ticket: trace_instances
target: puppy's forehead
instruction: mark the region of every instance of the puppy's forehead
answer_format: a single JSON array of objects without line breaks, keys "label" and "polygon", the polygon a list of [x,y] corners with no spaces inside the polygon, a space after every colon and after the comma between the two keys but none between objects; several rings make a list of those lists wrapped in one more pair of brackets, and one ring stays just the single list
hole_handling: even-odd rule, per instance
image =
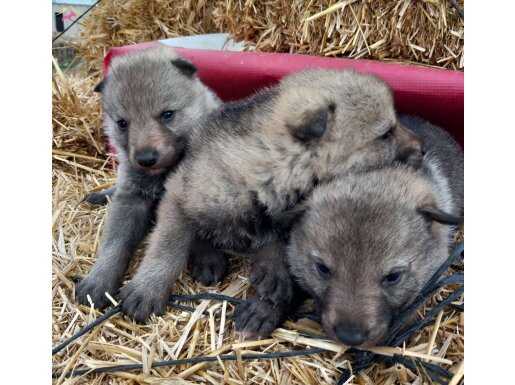
[{"label": "puppy's forehead", "polygon": [[423,178],[415,176],[411,171],[401,169],[399,170],[381,170],[360,175],[346,177],[318,188],[311,197],[309,210],[302,223],[304,233],[309,235],[309,242],[304,246],[314,249],[332,259],[346,258],[344,262],[357,263],[363,261],[374,264],[381,260],[385,263],[405,262],[406,250],[408,254],[420,247],[427,234],[425,221],[416,211],[418,202],[425,199],[426,195],[431,193]]},{"label": "puppy's forehead", "polygon": [[104,99],[108,108],[122,108],[128,112],[138,110],[154,113],[156,109],[165,108],[178,109],[189,103],[194,96],[192,84],[193,80],[188,78],[179,72],[177,68],[173,65],[169,57],[151,57],[139,56],[114,63],[108,74],[106,86],[104,93]]},{"label": "puppy's forehead", "polygon": [[343,216],[346,214],[332,216],[324,223],[313,224],[325,228],[325,236],[321,234],[308,248],[311,254],[318,254],[322,259],[327,261],[345,276],[350,275],[359,276],[372,274],[380,276],[393,268],[407,266],[413,257],[413,250],[417,250],[417,246],[420,241],[417,228],[420,224],[414,215],[403,216],[398,214],[394,208],[380,211],[375,207],[361,207],[364,215]]},{"label": "puppy's forehead", "polygon": [[339,117],[346,120],[352,126],[364,128],[380,132],[385,130],[396,121],[392,91],[385,82],[377,77],[348,70],[337,71],[333,70],[308,70],[286,77],[282,82],[283,92],[290,105],[305,106],[328,104],[334,104],[340,112]]},{"label": "puppy's forehead", "polygon": [[389,125],[395,123],[395,114],[393,98],[391,91],[384,82],[374,77],[362,75],[341,83],[343,84],[336,94],[337,103],[341,105],[344,111],[352,116],[357,122],[368,123],[372,125]]}]

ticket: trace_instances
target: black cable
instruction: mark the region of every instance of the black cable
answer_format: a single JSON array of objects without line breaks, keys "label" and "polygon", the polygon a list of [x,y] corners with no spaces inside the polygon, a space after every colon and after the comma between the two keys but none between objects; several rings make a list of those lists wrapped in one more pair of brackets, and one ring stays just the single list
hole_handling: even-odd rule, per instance
[{"label": "black cable", "polygon": [[182,302],[187,301],[210,300],[226,301],[234,304],[238,304],[244,302],[243,300],[225,295],[216,293],[199,293],[201,294],[185,295],[171,295],[170,301],[178,301]]},{"label": "black cable", "polygon": [[[457,289],[444,300],[430,310],[423,319],[402,330],[403,324],[411,313],[427,300],[427,297],[443,286],[451,284],[463,284],[463,273],[457,273],[441,278],[446,271],[463,252],[464,247],[463,242],[456,246],[450,256],[430,279],[412,305],[398,317],[387,345],[397,346],[408,338],[414,333],[429,324],[439,311],[460,297],[464,290],[463,285]],[[410,361],[402,356],[387,357],[362,351],[357,351],[361,358],[356,362],[355,369],[358,372],[365,369],[381,357],[381,361],[400,362],[411,370],[418,370],[413,362],[417,362],[425,370],[432,380],[444,384],[442,378],[448,379],[452,376],[448,371],[437,365],[413,359]],[[171,295],[169,305],[191,312],[195,310],[191,307],[173,303],[175,301],[179,302],[205,300],[212,300],[225,301],[235,304],[243,303],[243,300],[216,293],[202,293],[190,295]],[[122,311],[119,304],[105,313],[71,337],[52,349],[52,355],[56,354],[78,338],[85,334],[104,321]],[[261,359],[269,359],[314,354],[327,352],[327,350],[318,348],[299,351],[279,352],[272,353],[244,355],[240,358],[244,360]],[[223,355],[218,358],[206,356],[187,359],[160,361],[155,363],[151,367],[169,366],[203,362],[210,362],[218,360],[237,360],[236,355]],[[129,364],[91,369],[81,369],[67,373],[65,377],[82,375],[88,373],[101,373],[142,369],[143,364]],[[344,370],[337,383],[342,384],[350,377],[350,371]],[[55,373],[52,377],[59,377],[62,373]]]},{"label": "black cable", "polygon": [[422,304],[426,302],[427,298],[443,286],[449,283],[447,282],[458,283],[463,283],[463,273],[455,273],[451,276],[442,278],[442,276],[448,269],[464,251],[464,243],[462,242],[455,246],[451,254],[447,259],[433,275],[423,288],[420,293],[412,303],[397,316],[395,321],[390,329],[392,337],[386,342],[389,344],[391,338],[396,335],[406,322]]},{"label": "black cable", "polygon": [[72,342],[79,338],[91,330],[95,327],[103,322],[121,311],[120,304],[119,306],[114,307],[107,311],[92,322],[83,328],[66,340],[57,346],[52,349],[52,356],[59,352],[67,346]]},{"label": "black cable", "polygon": [[409,359],[406,357],[398,355],[394,355],[392,358],[393,363],[399,363],[401,364],[413,372],[417,372],[417,364],[421,367],[423,367],[426,373],[431,379],[433,381],[435,381],[443,385],[447,384],[450,379],[452,378],[452,374],[448,371],[437,365],[431,363],[425,362],[417,358],[413,358]]},{"label": "black cable", "polygon": [[[437,285],[433,290],[428,292],[426,297],[422,297],[420,301],[410,306],[397,317],[390,329],[390,336],[386,343],[387,345],[398,346],[392,339],[397,337],[408,320],[412,316],[421,305],[427,301],[428,297],[440,288],[448,284],[454,284],[459,283],[463,284],[463,274],[457,273],[440,281],[441,285]],[[447,299],[436,306],[439,310],[448,304]],[[428,313],[422,321],[427,320],[431,321],[432,313]],[[457,296],[461,295],[463,288]],[[458,298],[453,298],[450,302],[451,302]],[[456,295],[456,290],[455,292],[450,295]]]},{"label": "black cable", "polygon": [[[172,303],[175,301],[187,301],[210,300],[215,300],[226,301],[237,304],[243,301],[242,300],[221,294],[213,293],[198,293],[200,294],[186,295],[173,295],[170,297],[169,306],[177,308],[181,310],[191,312],[196,311],[193,307]],[[112,308],[102,315],[80,330],[75,334],[52,349],[52,355],[56,354],[62,350],[71,343],[85,334],[106,320],[121,312],[121,306],[119,305]]]},{"label": "black cable", "polygon": [[[441,384],[445,384],[452,378],[452,374],[447,370],[435,364],[425,362],[417,358],[407,357],[400,355],[389,356],[363,351],[356,351],[358,357],[361,354],[367,356],[361,363],[359,358],[353,361],[353,369],[356,374],[364,370],[374,363],[383,362],[388,366],[392,366],[398,362],[415,373],[417,370],[417,365],[423,368],[426,373],[432,380]],[[341,385],[347,382],[353,374],[345,368],[337,381],[336,385]]]},{"label": "black cable", "polygon": [[460,243],[456,245],[451,254],[447,259],[433,275],[432,277],[424,287],[421,292],[423,296],[434,287],[437,283],[440,278],[447,270],[461,255],[464,251],[464,242],[460,242]]},{"label": "black cable", "polygon": [[417,331],[427,326],[431,323],[438,313],[441,310],[452,302],[459,298],[462,294],[465,288],[461,287],[456,290],[444,300],[442,301],[436,306],[429,311],[423,319],[410,326],[397,334],[391,342],[390,341],[388,345],[397,346],[401,344]]},{"label": "black cable", "polygon": [[76,23],[91,10],[99,3],[103,0],[98,0],[92,5],[83,13],[76,19],[65,29],[55,37],[53,38],[52,43],[53,43],[71,28]]},{"label": "black cable", "polygon": [[[239,359],[236,354],[229,354],[227,355],[194,357],[185,359],[169,360],[160,361],[152,363],[151,368],[174,366],[188,364],[193,364],[205,362],[214,362],[219,360],[224,361],[235,361]],[[243,360],[268,359],[284,358],[300,356],[310,355],[328,352],[328,350],[320,348],[311,348],[302,350],[282,352],[263,353],[255,354],[245,354],[240,357]],[[92,369],[80,369],[69,372],[65,375],[65,378],[79,376],[85,374],[95,374],[122,371],[138,370],[143,368],[143,364],[127,364],[125,365],[121,365],[101,367]],[[63,374],[61,373],[54,373],[52,378],[58,378]]]},{"label": "black cable", "polygon": [[[403,325],[405,321],[420,304],[426,300],[428,295],[441,286],[440,284],[448,284],[445,279],[438,281],[440,277],[464,250],[464,246],[461,242],[455,248],[452,254],[446,261],[437,271],[426,285],[422,291],[425,295],[419,295],[413,304],[399,318],[393,330],[396,331]],[[121,307],[118,305],[105,313],[72,336],[57,346],[52,349],[52,356],[59,352],[71,343],[85,334],[104,321],[113,316],[121,311]],[[190,295],[172,295],[169,302],[178,301],[216,300],[225,301],[237,304],[242,302],[243,300],[221,294],[213,293],[202,293]],[[191,311],[195,309],[182,305],[170,303],[171,306],[176,307],[182,310]],[[463,280],[463,273],[455,273],[460,275]],[[435,289],[435,282],[438,282],[437,286]],[[391,333],[396,335],[399,333]],[[447,302],[443,301],[444,305]]]}]

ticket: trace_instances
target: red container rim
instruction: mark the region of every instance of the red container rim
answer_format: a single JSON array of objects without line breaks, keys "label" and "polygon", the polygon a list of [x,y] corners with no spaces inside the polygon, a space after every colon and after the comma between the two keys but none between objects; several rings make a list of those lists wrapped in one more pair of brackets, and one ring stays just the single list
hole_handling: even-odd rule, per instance
[{"label": "red container rim", "polygon": [[[248,96],[261,88],[275,84],[284,76],[291,73],[310,68],[341,69],[353,69],[360,72],[376,75],[384,80],[393,90],[397,112],[416,115],[446,129],[463,145],[464,117],[464,72],[412,65],[389,63],[361,59],[331,58],[293,54],[221,51],[178,48],[173,47],[179,54],[193,63],[198,69],[198,74],[201,80],[225,101],[235,100]],[[104,61],[104,72],[108,74],[109,64],[113,57],[162,44],[162,42],[157,41],[109,49]]]}]

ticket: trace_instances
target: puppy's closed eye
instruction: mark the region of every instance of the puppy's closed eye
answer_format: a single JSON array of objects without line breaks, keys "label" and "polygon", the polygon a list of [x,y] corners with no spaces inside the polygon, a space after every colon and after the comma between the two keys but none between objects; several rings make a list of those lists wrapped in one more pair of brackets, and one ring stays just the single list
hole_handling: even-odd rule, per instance
[{"label": "puppy's closed eye", "polygon": [[384,141],[388,140],[393,137],[393,136],[395,129],[395,125],[391,125],[385,133],[378,137],[378,139]]},{"label": "puppy's closed eye", "polygon": [[315,262],[315,267],[317,271],[322,278],[327,278],[331,276],[331,271],[329,267],[327,265],[320,261],[316,261],[318,262]]},{"label": "puppy's closed eye", "polygon": [[402,279],[403,275],[403,271],[397,270],[398,271],[393,271],[384,276],[382,280],[382,285],[388,287],[393,286],[399,283]]}]

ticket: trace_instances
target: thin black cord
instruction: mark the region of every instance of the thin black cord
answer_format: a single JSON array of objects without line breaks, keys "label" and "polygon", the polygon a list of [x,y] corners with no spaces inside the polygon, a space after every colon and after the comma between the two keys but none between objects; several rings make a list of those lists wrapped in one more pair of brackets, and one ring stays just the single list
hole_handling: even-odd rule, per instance
[{"label": "thin black cord", "polygon": [[461,255],[464,251],[464,242],[460,242],[460,243],[456,245],[453,251],[447,260],[440,267],[434,274],[433,276],[425,286],[422,292],[424,294],[434,286],[445,272]]},{"label": "thin black cord", "polygon": [[[456,273],[439,282],[440,284],[435,287],[434,290],[428,291],[425,297],[421,297],[419,301],[410,306],[396,318],[393,324],[390,328],[390,338],[386,342],[387,345],[391,345],[395,343],[391,340],[400,334],[402,329],[405,325],[408,320],[416,311],[422,304],[426,302],[428,297],[442,287],[449,284],[463,284],[463,274],[459,273]],[[442,307],[447,305],[447,300],[445,300],[436,306],[439,311]],[[428,313],[424,319],[425,320],[429,319],[432,313]],[[452,294],[456,295],[456,291]],[[462,294],[459,292],[458,296]],[[398,342],[401,343],[402,341]]]},{"label": "thin black cord", "polygon": [[52,349],[52,356],[59,352],[67,346],[72,342],[79,338],[106,320],[115,315],[121,311],[120,304],[119,306],[114,307],[107,311],[92,322],[80,330],[75,334]]},{"label": "thin black cord", "polygon": [[96,2],[85,11],[76,19],[65,29],[55,37],[53,38],[52,43],[53,43],[69,30],[69,29],[83,17],[99,3],[103,0],[97,0]]},{"label": "thin black cord", "polygon": [[[195,309],[191,307],[173,303],[175,301],[187,301],[212,300],[227,301],[231,303],[237,304],[242,302],[242,300],[221,294],[213,293],[199,293],[201,294],[187,295],[172,295],[168,305],[185,311],[193,312]],[[119,305],[107,311],[92,322],[80,330],[75,334],[52,349],[52,355],[56,354],[62,350],[71,343],[85,334],[92,330],[92,329],[113,316],[121,312],[121,306]]]},{"label": "thin black cord", "polygon": [[[455,283],[463,283],[463,273],[456,273],[448,277],[441,277],[447,270],[458,258],[464,252],[464,243],[462,242],[455,246],[451,254],[438,270],[433,275],[410,306],[405,309],[402,313],[397,316],[397,318],[391,328],[392,339],[396,335],[406,322],[422,304],[426,301],[429,296],[441,287],[447,284],[448,281],[455,280]],[[389,343],[390,339],[386,342]]]},{"label": "thin black cord", "polygon": [[170,300],[173,301],[178,301],[182,302],[187,301],[210,300],[226,301],[234,304],[238,304],[244,302],[243,300],[225,295],[216,293],[199,293],[201,294],[185,295],[171,295]]},{"label": "thin black cord", "polygon": [[[394,331],[392,339],[396,337],[401,326],[409,316],[427,297],[435,288],[435,283],[453,262],[460,256],[464,249],[463,242],[456,246],[450,257],[446,261],[437,271],[426,285],[422,291],[425,295],[420,295],[414,303],[408,310],[399,317],[396,325],[393,329]],[[116,306],[105,313],[79,331],[74,335],[52,349],[52,355],[56,354],[62,350],[71,343],[85,334],[101,323],[120,312],[122,307]],[[226,301],[237,304],[242,302],[243,300],[220,294],[214,293],[202,293],[191,295],[172,295],[170,301],[186,301],[209,300],[215,300]],[[170,303],[170,305],[187,311],[191,311],[194,309],[182,305]]]},{"label": "thin black cord", "polygon": [[448,384],[448,382],[452,377],[451,373],[445,369],[437,365],[431,363],[425,362],[417,358],[408,359],[408,358],[403,356],[395,355],[392,359],[393,363],[399,363],[414,372],[417,372],[417,364],[425,370],[426,374],[430,377],[432,381],[435,381],[443,385]]},{"label": "thin black cord", "polygon": [[403,331],[399,332],[389,344],[395,346],[399,345],[406,340],[417,331],[425,327],[430,324],[437,315],[439,311],[457,299],[461,296],[464,290],[463,286],[454,291],[454,292],[427,313],[425,318],[417,322]]},{"label": "thin black cord", "polygon": [[[463,286],[459,287],[445,299],[429,311],[423,319],[402,330],[398,326],[401,320],[406,321],[406,316],[410,313],[439,288],[449,284],[463,284],[463,272],[440,278],[445,272],[463,252],[464,246],[463,242],[456,246],[450,256],[442,265],[423,288],[421,293],[410,307],[398,317],[394,330],[388,341],[388,345],[397,346],[418,330],[428,325],[441,309],[447,306],[460,297],[464,290]],[[408,360],[400,355],[392,357],[381,357],[382,361],[391,363],[399,362],[412,370],[417,370],[416,363],[425,370],[431,379],[441,384],[446,384],[451,377],[450,372],[440,366],[415,359]],[[186,301],[211,300],[226,301],[235,304],[243,302],[243,300],[216,293],[202,293],[191,295],[171,295],[169,305],[193,312],[195,308],[173,303],[173,301],[181,302]],[[121,311],[121,306],[119,305],[111,309],[71,337],[52,349],[52,355],[56,354],[78,338],[85,334],[104,321]],[[240,358],[244,360],[261,359],[269,359],[314,354],[327,352],[327,350],[318,348],[295,351],[244,355]],[[233,361],[238,359],[236,355],[223,355],[216,357],[203,356],[186,359],[161,361],[154,363],[151,367],[169,366],[203,362],[212,362],[220,359]],[[73,377],[88,373],[104,373],[116,371],[124,371],[142,369],[143,364],[129,364],[89,369],[80,369],[67,373],[64,377]],[[361,358],[355,367],[355,371],[361,371],[377,361],[381,355],[362,351],[357,351]],[[345,382],[350,375],[350,371],[344,371],[338,380],[338,384]],[[58,377],[63,373],[54,373],[53,378]]]},{"label": "thin black cord", "polygon": [[[203,362],[226,361],[235,361],[239,359],[236,354],[229,354],[227,355],[194,357],[186,359],[169,360],[154,362],[151,366],[152,368],[173,366],[188,364],[194,364]],[[241,360],[270,359],[283,358],[318,354],[327,352],[327,349],[317,348],[311,348],[302,350],[282,352],[278,352],[254,354],[245,354],[241,356]],[[143,368],[143,364],[125,364],[127,365],[122,365],[102,367],[91,369],[80,369],[69,372],[65,375],[65,378],[79,376],[85,374],[104,373],[122,371],[138,370]],[[52,378],[58,378],[63,374],[61,373],[54,373]]]},{"label": "thin black cord", "polygon": [[[397,363],[400,363],[412,371],[417,372],[417,366],[422,367],[428,376],[434,381],[443,385],[448,383],[448,380],[452,379],[452,374],[447,370],[435,364],[423,361],[418,358],[412,357],[407,357],[399,355],[389,356],[362,351],[358,351],[357,353],[362,353],[366,355],[370,355],[372,358],[368,357],[361,363],[354,359],[353,366],[353,372],[358,373],[364,370],[374,363],[381,362],[385,363],[387,366],[391,366]],[[336,385],[343,385],[349,380],[352,374],[349,370],[343,369],[340,377],[337,381]]]}]

